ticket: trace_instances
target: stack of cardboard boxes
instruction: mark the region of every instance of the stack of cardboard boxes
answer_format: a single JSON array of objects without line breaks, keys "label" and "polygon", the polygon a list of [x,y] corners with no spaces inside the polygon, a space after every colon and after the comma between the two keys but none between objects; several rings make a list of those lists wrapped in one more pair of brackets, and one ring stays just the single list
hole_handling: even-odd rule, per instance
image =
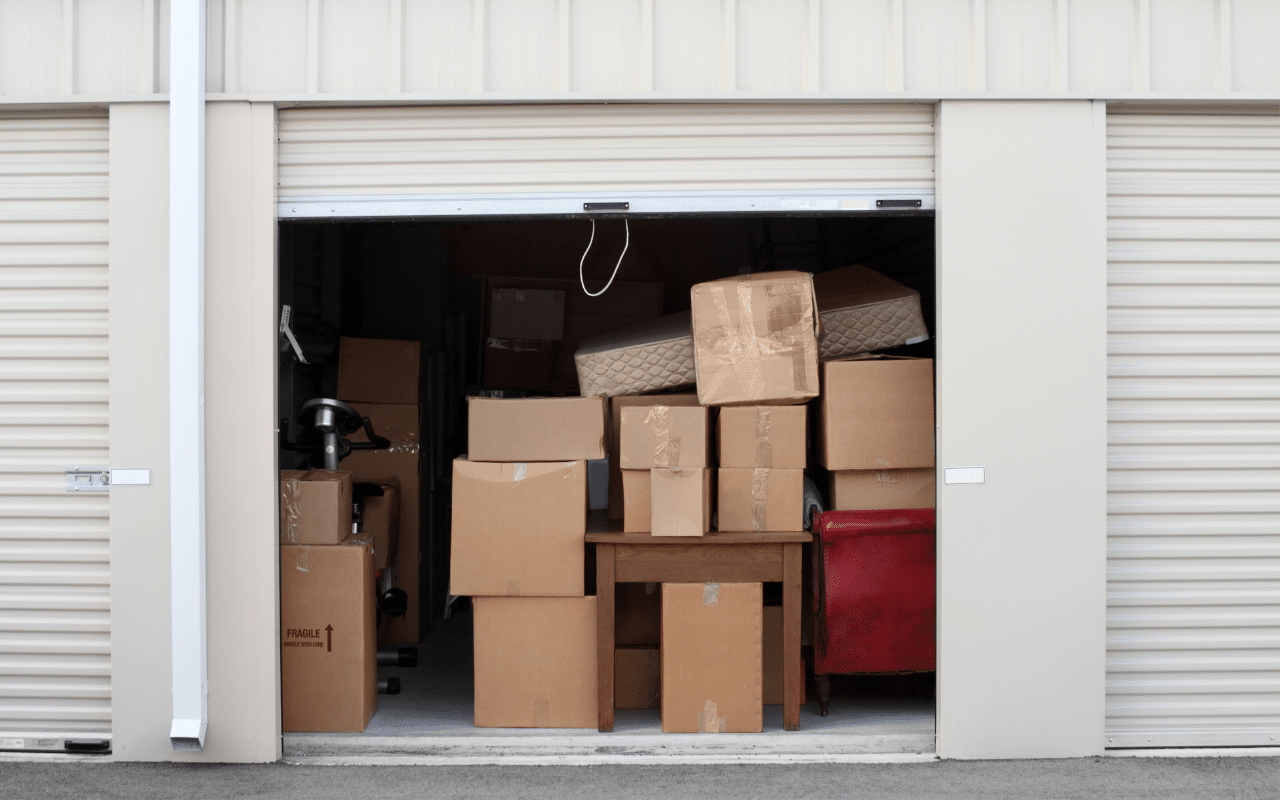
[{"label": "stack of cardboard boxes", "polygon": [[469,402],[468,455],[454,462],[451,565],[451,594],[473,597],[475,655],[475,726],[480,727],[550,727],[589,728],[597,725],[596,664],[596,597],[586,595],[584,554],[588,496],[587,460],[605,458],[605,401],[599,398],[495,399],[474,398]]}]

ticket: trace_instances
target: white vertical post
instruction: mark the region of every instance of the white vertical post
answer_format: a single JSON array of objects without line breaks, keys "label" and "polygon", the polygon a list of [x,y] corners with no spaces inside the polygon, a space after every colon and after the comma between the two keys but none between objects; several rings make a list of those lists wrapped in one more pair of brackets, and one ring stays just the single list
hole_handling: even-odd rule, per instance
[{"label": "white vertical post", "polygon": [[171,746],[176,750],[203,750],[207,726],[207,673],[204,388],[203,332],[205,143],[205,0],[172,0],[170,52],[169,244],[170,570],[172,674],[172,701]]}]

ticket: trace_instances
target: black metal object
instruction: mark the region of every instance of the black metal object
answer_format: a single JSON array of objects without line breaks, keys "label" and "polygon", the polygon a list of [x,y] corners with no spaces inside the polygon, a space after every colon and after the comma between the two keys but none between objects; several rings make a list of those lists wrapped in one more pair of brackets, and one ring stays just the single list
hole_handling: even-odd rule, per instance
[{"label": "black metal object", "polygon": [[[356,450],[376,450],[390,448],[390,441],[377,435],[369,418],[361,416],[356,410],[343,401],[327,398],[315,398],[304,403],[300,417],[304,419],[310,418],[309,428],[320,435],[321,442],[317,444],[290,440],[288,419],[281,420],[281,450],[319,454],[321,465],[326,469],[336,470],[341,459]],[[360,430],[364,431],[368,442],[351,442],[345,437]]]},{"label": "black metal object", "polygon": [[377,653],[377,666],[416,667],[418,663],[418,651],[416,647],[410,646],[379,649]]},{"label": "black metal object", "polygon": [[918,209],[922,207],[922,201],[919,199],[878,199],[876,202],[876,208],[911,208]]}]

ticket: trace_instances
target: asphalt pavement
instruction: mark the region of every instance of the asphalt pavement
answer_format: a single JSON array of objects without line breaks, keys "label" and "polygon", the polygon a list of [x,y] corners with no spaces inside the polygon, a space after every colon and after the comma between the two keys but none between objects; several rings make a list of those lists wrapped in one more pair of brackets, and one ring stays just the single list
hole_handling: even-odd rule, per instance
[{"label": "asphalt pavement", "polygon": [[907,764],[636,766],[419,766],[411,767],[133,764],[113,763],[0,762],[0,798],[7,800],[102,798],[149,800],[156,798],[255,798],[329,800],[436,798],[645,798],[768,798],[772,800],[808,800],[812,798],[871,798],[889,800],[925,798],[1009,800],[1131,800],[1243,800],[1280,798],[1280,757],[1171,758],[1101,758],[1023,761],[943,761]]}]

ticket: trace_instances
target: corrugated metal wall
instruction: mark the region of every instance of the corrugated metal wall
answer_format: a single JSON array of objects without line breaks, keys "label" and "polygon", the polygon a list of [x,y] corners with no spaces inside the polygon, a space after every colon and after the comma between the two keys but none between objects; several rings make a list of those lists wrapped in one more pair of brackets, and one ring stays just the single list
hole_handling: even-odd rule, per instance
[{"label": "corrugated metal wall", "polygon": [[321,196],[559,192],[691,191],[712,192],[777,189],[931,189],[933,185],[933,107],[929,105],[638,105],[321,108],[281,109],[279,117],[279,196],[283,199]]},{"label": "corrugated metal wall", "polygon": [[1111,114],[1108,127],[1109,261],[1109,529],[1107,746],[1111,747],[1242,745],[1280,745],[1280,115],[1210,114],[1170,110],[1166,113]]},{"label": "corrugated metal wall", "polygon": [[33,746],[13,741],[26,735],[110,735],[110,603],[108,494],[65,492],[66,466],[108,466],[108,356],[107,257],[108,131],[106,114],[0,114],[0,748]]}]

